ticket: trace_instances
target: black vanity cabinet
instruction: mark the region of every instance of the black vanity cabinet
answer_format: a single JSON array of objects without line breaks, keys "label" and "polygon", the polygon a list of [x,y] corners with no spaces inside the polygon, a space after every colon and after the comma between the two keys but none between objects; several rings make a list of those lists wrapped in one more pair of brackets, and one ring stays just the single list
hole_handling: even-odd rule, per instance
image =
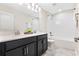
[{"label": "black vanity cabinet", "polygon": [[21,38],[9,41],[4,42],[0,42],[0,56],[39,56],[43,54],[47,49],[48,45],[47,38],[47,34],[43,34],[41,35],[33,36],[31,37]]},{"label": "black vanity cabinet", "polygon": [[11,50],[7,52],[6,51],[6,56],[35,56],[36,54],[36,46],[35,48],[36,44],[35,43],[31,43],[29,44],[28,44],[24,46]]},{"label": "black vanity cabinet", "polygon": [[39,56],[43,54],[47,49],[48,47],[47,34],[42,35],[38,36],[38,40],[37,49],[38,53],[36,54]]},{"label": "black vanity cabinet", "polygon": [[5,50],[3,51],[5,51],[4,55],[7,56],[35,56],[36,54],[36,37],[35,36],[33,37],[23,38],[11,41],[5,42],[4,41],[5,46]]}]

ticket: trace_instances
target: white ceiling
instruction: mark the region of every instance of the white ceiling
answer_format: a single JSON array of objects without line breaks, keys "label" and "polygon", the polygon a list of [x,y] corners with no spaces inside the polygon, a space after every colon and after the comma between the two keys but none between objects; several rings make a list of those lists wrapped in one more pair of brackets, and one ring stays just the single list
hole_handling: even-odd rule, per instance
[{"label": "white ceiling", "polygon": [[75,8],[76,7],[76,3],[40,3],[39,6],[50,13],[53,14],[60,12],[60,8],[61,10],[62,11],[69,10]]},{"label": "white ceiling", "polygon": [[[39,6],[48,12],[52,14],[58,13],[59,11],[57,10],[61,9],[62,11],[72,9],[76,7],[76,3],[38,3]],[[9,4],[5,3],[3,4],[4,3],[0,4],[1,5],[3,5],[11,7],[16,10],[28,15],[34,17],[38,17],[38,14],[27,8],[27,4],[19,5],[21,4]]]}]

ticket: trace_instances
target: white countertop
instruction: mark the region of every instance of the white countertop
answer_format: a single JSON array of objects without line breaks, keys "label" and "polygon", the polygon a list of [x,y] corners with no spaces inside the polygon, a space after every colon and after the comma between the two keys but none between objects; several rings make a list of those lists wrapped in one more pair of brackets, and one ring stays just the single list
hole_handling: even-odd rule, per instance
[{"label": "white countertop", "polygon": [[45,33],[35,33],[33,34],[26,34],[14,35],[8,35],[6,36],[0,35],[0,42],[4,42],[13,40],[17,40],[21,38],[23,38],[27,37],[25,38],[29,37],[36,36],[44,34],[47,34]]}]

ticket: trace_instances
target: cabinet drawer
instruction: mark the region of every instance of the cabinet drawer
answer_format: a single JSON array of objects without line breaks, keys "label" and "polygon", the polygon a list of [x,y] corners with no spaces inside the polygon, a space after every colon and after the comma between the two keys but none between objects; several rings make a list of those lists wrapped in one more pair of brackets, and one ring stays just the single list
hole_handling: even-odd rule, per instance
[{"label": "cabinet drawer", "polygon": [[32,42],[36,41],[36,37],[31,37],[27,38],[24,38],[16,40],[6,42],[6,50],[14,49],[15,48],[20,46],[25,45]]},{"label": "cabinet drawer", "polygon": [[38,40],[40,40],[46,38],[47,38],[47,34],[42,34],[44,35],[40,35],[38,36]]}]

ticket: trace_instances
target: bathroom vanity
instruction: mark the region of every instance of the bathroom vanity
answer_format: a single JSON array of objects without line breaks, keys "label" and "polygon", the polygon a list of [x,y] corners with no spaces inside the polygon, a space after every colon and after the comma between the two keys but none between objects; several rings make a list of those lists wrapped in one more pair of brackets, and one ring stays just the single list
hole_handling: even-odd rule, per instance
[{"label": "bathroom vanity", "polygon": [[0,56],[40,56],[41,55],[47,50],[48,46],[47,34],[45,33],[42,33],[38,34],[30,34],[26,35],[28,34],[21,35],[17,35],[13,36],[15,35],[11,36],[7,36],[3,37],[1,35],[0,40]]}]

